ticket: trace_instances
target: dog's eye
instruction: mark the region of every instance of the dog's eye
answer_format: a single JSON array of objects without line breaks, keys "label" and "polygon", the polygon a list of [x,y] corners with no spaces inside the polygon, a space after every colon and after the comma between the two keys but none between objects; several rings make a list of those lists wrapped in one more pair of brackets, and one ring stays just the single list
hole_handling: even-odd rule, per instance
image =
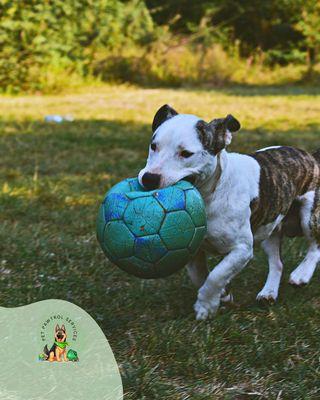
[{"label": "dog's eye", "polygon": [[194,153],[191,152],[186,150],[184,150],[180,152],[180,156],[184,158],[188,158],[192,156]]},{"label": "dog's eye", "polygon": [[151,143],[150,147],[152,151],[156,151],[156,150],[157,147],[155,143]]}]

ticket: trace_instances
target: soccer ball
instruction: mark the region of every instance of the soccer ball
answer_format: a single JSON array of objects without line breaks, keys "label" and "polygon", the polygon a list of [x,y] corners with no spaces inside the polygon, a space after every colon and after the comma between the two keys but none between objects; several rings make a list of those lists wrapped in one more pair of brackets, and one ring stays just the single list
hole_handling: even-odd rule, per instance
[{"label": "soccer ball", "polygon": [[106,256],[115,264],[127,272],[141,278],[158,278],[170,275],[185,266],[199,248],[206,232],[206,217],[204,203],[200,194],[192,184],[186,181],[180,181],[174,185],[166,188],[147,191],[141,186],[136,178],[129,178],[117,184],[107,192],[99,210],[97,222],[97,238]]}]

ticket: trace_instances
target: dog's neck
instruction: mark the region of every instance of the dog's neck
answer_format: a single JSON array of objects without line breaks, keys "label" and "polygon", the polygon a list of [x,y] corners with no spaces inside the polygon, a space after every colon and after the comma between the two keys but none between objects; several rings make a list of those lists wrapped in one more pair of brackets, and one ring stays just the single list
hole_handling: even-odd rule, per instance
[{"label": "dog's neck", "polygon": [[213,172],[202,184],[199,188],[198,188],[204,200],[208,200],[212,198],[212,196],[221,185],[224,185],[228,175],[228,153],[224,150],[217,154],[216,159],[216,163],[215,168]]}]

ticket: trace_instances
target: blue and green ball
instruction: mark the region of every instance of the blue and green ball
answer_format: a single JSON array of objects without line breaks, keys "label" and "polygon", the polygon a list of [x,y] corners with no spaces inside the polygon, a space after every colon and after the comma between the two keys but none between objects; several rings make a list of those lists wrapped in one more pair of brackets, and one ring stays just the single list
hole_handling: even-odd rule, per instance
[{"label": "blue and green ball", "polygon": [[206,217],[204,204],[201,195],[189,182],[181,181],[174,185],[166,188],[151,191],[147,191],[141,186],[136,178],[129,178],[119,183],[106,193],[104,200],[100,207],[97,222],[97,238],[106,256],[123,270],[140,278],[158,278],[170,275],[182,268],[195,254],[199,248],[206,232]]}]

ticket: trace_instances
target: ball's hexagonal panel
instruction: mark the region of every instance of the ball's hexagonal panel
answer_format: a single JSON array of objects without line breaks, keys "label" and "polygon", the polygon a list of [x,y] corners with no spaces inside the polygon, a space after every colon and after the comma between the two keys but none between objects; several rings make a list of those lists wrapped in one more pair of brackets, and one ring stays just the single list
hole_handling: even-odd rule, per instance
[{"label": "ball's hexagonal panel", "polygon": [[[198,192],[194,190],[188,190],[185,192],[186,200],[186,208],[194,223],[196,227],[202,226],[206,226],[206,220],[205,207],[203,203],[203,200],[199,192]],[[202,205],[204,206],[199,206]]]},{"label": "ball's hexagonal panel", "polygon": [[111,188],[106,194],[107,195],[113,193],[124,193],[129,192],[131,191],[130,180],[129,178],[118,183]]},{"label": "ball's hexagonal panel", "polygon": [[104,202],[104,209],[105,221],[108,222],[114,220],[121,219],[129,202],[128,198],[123,194],[121,193],[112,193],[107,195]]},{"label": "ball's hexagonal panel", "polygon": [[96,228],[97,238],[100,244],[103,242],[103,235],[105,227],[105,221],[104,208],[104,204],[101,204],[99,208],[99,210],[96,223]]},{"label": "ball's hexagonal panel", "polygon": [[190,242],[193,237],[195,228],[192,219],[186,211],[175,211],[166,215],[165,219],[162,225],[159,233],[161,238],[165,244],[167,248],[171,250],[187,248]]},{"label": "ball's hexagonal panel", "polygon": [[204,227],[196,227],[195,230],[194,235],[189,245],[189,249],[191,253],[191,254],[195,254],[199,248],[203,240],[206,233],[206,228]]},{"label": "ball's hexagonal panel", "polygon": [[176,272],[180,269],[184,267],[190,260],[191,256],[187,249],[182,249],[178,250],[172,250],[167,253],[154,267],[156,276],[159,277],[165,277],[170,275]]},{"label": "ball's hexagonal panel", "polygon": [[124,220],[128,228],[137,236],[143,236],[158,233],[159,230],[164,217],[164,211],[158,202],[152,197],[143,197],[132,200],[129,204],[124,214]]},{"label": "ball's hexagonal panel", "polygon": [[187,181],[182,180],[180,181],[175,184],[175,188],[176,187],[180,188],[184,190],[190,189],[194,189],[194,187],[191,183]]},{"label": "ball's hexagonal panel", "polygon": [[183,191],[175,187],[168,187],[158,191],[154,191],[153,196],[156,198],[166,211],[184,210],[185,206],[185,196]]},{"label": "ball's hexagonal panel", "polygon": [[145,191],[145,190],[139,183],[138,179],[136,178],[131,178],[127,179],[127,180],[130,186],[132,192],[133,191]]},{"label": "ball's hexagonal panel", "polygon": [[161,259],[168,251],[158,234],[140,237],[136,238],[135,243],[135,256],[145,261],[153,263]]},{"label": "ball's hexagonal panel", "polygon": [[122,221],[110,221],[106,226],[104,232],[104,236],[103,241],[104,245],[112,256],[113,260],[120,258],[132,256],[134,253],[134,243],[135,239],[130,231]]},{"label": "ball's hexagonal panel", "polygon": [[153,278],[157,277],[155,276],[153,264],[147,262],[137,258],[137,257],[133,256],[131,257],[126,258],[118,260],[117,261],[117,265],[125,271],[130,274],[136,276],[140,278]]}]

